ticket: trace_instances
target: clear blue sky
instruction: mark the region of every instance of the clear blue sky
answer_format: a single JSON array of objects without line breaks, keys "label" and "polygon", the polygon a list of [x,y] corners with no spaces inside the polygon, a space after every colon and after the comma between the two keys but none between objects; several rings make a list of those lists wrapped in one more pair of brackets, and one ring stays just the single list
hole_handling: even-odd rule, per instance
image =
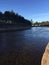
[{"label": "clear blue sky", "polygon": [[27,19],[31,20],[32,19],[34,21],[44,21],[49,20],[49,0],[0,0],[0,11],[5,12],[3,11],[10,10],[11,11],[12,10],[17,13],[23,16]]}]

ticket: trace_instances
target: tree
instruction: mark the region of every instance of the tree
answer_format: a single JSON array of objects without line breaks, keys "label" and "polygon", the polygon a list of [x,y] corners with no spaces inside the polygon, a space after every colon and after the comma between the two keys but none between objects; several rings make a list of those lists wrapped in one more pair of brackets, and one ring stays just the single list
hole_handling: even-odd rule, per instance
[{"label": "tree", "polygon": [[31,21],[30,21],[26,19],[22,16],[17,14],[18,13],[14,13],[13,9],[12,11],[5,11],[4,13],[0,12],[0,20],[1,20],[6,23],[8,22],[9,24],[11,22],[15,24],[15,23],[19,25],[20,24],[21,25],[30,26],[31,25]]},{"label": "tree", "polygon": [[1,21],[3,17],[3,13],[1,12],[0,12],[0,19]]}]

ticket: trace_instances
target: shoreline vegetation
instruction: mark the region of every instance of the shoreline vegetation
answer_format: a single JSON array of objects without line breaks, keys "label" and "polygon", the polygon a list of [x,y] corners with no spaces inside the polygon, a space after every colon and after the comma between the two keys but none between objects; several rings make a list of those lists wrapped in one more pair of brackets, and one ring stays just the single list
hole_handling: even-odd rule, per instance
[{"label": "shoreline vegetation", "polygon": [[36,21],[35,23],[32,23],[32,28],[33,26],[37,27],[35,26],[42,27],[46,27],[44,26],[49,27],[49,21],[45,21],[39,22]]},{"label": "shoreline vegetation", "polygon": [[20,30],[27,29],[32,27],[32,25],[31,21],[30,21],[26,19],[22,16],[17,13],[15,13],[12,11],[5,11],[4,13],[0,12],[0,31],[7,31],[16,30]]},{"label": "shoreline vegetation", "polygon": [[33,23],[32,19],[31,21],[26,19],[22,16],[17,13],[16,13],[13,11],[5,11],[4,13],[0,12],[0,31],[10,31],[14,30],[12,31],[17,30],[24,30],[28,29],[32,27],[46,27],[44,26],[49,27],[49,21],[37,22],[37,21]]}]

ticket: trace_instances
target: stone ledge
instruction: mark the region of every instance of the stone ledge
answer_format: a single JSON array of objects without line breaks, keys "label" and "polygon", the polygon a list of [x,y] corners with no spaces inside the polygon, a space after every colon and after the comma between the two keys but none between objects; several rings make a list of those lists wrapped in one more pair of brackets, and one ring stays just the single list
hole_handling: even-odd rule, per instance
[{"label": "stone ledge", "polygon": [[44,53],[41,61],[41,65],[49,65],[49,42],[47,45]]}]

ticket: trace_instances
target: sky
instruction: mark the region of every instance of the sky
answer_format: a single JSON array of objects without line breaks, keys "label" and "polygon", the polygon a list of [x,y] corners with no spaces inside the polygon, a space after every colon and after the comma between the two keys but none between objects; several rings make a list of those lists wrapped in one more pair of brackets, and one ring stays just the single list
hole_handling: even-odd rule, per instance
[{"label": "sky", "polygon": [[0,11],[3,12],[7,10],[11,11],[12,9],[15,13],[19,13],[18,14],[23,16],[25,18],[31,20],[32,18],[33,22],[39,21],[37,22],[45,21],[49,21],[49,0],[0,0]]}]

